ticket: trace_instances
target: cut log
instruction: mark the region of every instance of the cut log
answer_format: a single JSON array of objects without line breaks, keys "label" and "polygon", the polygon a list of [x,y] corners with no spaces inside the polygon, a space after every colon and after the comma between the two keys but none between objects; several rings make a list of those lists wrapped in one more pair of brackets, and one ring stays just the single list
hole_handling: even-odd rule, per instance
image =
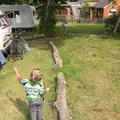
[{"label": "cut log", "polygon": [[60,71],[57,75],[57,97],[55,98],[57,98],[55,103],[54,104],[55,108],[56,107],[58,115],[58,120],[70,120],[70,118],[69,113],[67,108],[66,93],[66,82],[64,76],[65,75],[61,72]]},{"label": "cut log", "polygon": [[55,66],[54,64],[53,69],[62,68],[63,68],[63,63],[62,59],[61,59],[58,51],[57,48],[51,40],[49,43],[52,47],[52,52],[55,63]]}]

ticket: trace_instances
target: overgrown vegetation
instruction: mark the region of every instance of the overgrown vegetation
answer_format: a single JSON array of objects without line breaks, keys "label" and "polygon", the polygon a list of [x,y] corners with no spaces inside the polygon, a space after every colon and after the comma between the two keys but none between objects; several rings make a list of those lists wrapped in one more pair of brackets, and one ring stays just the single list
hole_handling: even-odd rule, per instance
[{"label": "overgrown vegetation", "polygon": [[[109,29],[114,30],[116,24],[118,20],[118,19],[120,16],[119,14],[115,15],[109,17],[104,20],[105,22],[105,27]],[[119,31],[120,24],[119,26],[117,31]]]},{"label": "overgrown vegetation", "polygon": [[81,17],[84,18],[89,18],[90,16],[90,7],[88,3],[84,4],[84,5],[81,9]]},{"label": "overgrown vegetation", "polygon": [[55,0],[55,1],[53,0],[49,1],[51,0],[47,0],[46,3],[44,0],[40,2],[44,4],[42,8],[41,9],[40,14],[39,12],[40,22],[40,32],[45,33],[43,34],[47,37],[54,37],[56,33],[55,30],[55,26],[57,21],[56,16],[56,10],[59,9],[59,8],[61,4],[66,2],[66,0]]}]

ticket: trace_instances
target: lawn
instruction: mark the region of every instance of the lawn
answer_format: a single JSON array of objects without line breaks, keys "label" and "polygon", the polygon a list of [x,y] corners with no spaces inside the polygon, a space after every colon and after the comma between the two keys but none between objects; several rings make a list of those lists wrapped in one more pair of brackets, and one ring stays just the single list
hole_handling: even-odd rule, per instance
[{"label": "lawn", "polygon": [[20,85],[16,79],[14,72],[12,68],[14,66],[18,66],[19,73],[24,77],[22,78],[28,78],[29,76],[29,74],[33,68],[38,67],[39,67],[44,74],[44,83],[46,87],[50,87],[50,91],[45,97],[44,105],[43,109],[45,120],[56,120],[56,114],[54,109],[52,109],[52,106],[55,100],[55,87],[54,74],[52,70],[52,66],[53,62],[51,58],[51,52],[48,45],[47,44],[42,42],[43,41],[28,41],[28,42],[31,47],[31,52],[27,55],[25,55],[24,60],[17,61],[16,63],[15,63],[8,61],[3,70],[3,74],[0,74],[0,91],[1,89],[0,96],[0,120],[30,120],[28,107],[28,103],[26,99],[24,89],[22,85]]},{"label": "lawn", "polygon": [[[83,25],[72,25],[68,26],[68,33],[73,33],[85,34],[85,36],[85,38],[83,34],[81,37],[72,35],[67,37],[67,35],[57,41],[56,42],[57,47],[58,46],[60,54],[62,58],[64,63],[64,68],[60,71],[63,71],[65,74],[67,82],[67,97],[69,109],[73,120],[119,120],[120,118],[120,101],[119,103],[120,95],[120,39],[114,37],[110,35],[104,36],[105,28],[104,30],[104,25],[97,24],[91,24],[87,25],[83,24]],[[85,33],[85,28],[87,32]],[[103,37],[98,37],[101,36]]]},{"label": "lawn", "polygon": [[[104,37],[105,30],[103,24],[68,24],[67,28],[67,32],[64,36],[61,26],[57,25],[57,34],[61,36],[54,41],[60,53],[60,55],[63,60],[64,64],[64,68],[60,70],[64,72],[67,83],[67,96],[68,106],[72,120],[120,120],[120,101],[119,103],[120,95],[120,42],[119,37],[113,37],[112,35],[108,34]],[[39,40],[29,41],[28,42],[31,48],[31,52],[27,55],[25,55],[24,60],[18,61],[15,63],[8,61],[6,65],[4,66],[4,70],[3,74],[0,74],[0,91],[1,89],[0,98],[0,119],[5,120],[30,120],[29,116],[27,99],[26,100],[23,86],[19,85],[16,80],[15,75],[12,69],[13,65],[16,64],[19,66],[19,71],[23,77],[27,77],[33,67],[39,67],[44,74],[44,82],[46,87],[50,87],[50,92],[46,95],[43,109],[45,120],[56,120],[56,113],[52,106],[55,100],[55,90],[56,86],[54,78],[54,74],[59,71],[53,71],[52,70],[53,61],[51,55],[51,50],[49,47],[47,42],[43,39]]]},{"label": "lawn", "polygon": [[[76,34],[74,33],[87,34],[104,34],[105,30],[104,28],[104,24],[69,24],[69,23],[65,26],[67,26],[67,32],[68,30],[69,34],[72,33]],[[62,31],[60,23],[58,23],[57,26],[57,31],[61,34],[62,33],[63,35],[63,31]]]}]

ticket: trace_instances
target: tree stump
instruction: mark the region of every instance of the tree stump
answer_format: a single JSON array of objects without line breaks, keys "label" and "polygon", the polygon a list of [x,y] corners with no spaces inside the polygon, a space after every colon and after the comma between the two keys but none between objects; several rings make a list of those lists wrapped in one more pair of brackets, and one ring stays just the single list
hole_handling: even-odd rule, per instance
[{"label": "tree stump", "polygon": [[62,59],[61,59],[58,51],[57,48],[51,40],[49,43],[52,47],[52,52],[55,63],[55,66],[54,64],[53,69],[62,68],[63,68],[63,63]]},{"label": "tree stump", "polygon": [[57,98],[55,103],[54,104],[55,108],[56,107],[58,115],[58,120],[70,120],[70,118],[69,113],[67,108],[66,93],[66,82],[64,76],[65,75],[61,72],[60,71],[57,75]]}]

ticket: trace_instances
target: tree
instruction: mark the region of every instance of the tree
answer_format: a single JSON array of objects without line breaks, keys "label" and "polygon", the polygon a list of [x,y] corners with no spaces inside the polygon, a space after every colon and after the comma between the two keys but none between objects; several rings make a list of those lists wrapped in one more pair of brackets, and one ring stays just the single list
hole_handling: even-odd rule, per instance
[{"label": "tree", "polygon": [[[120,15],[117,16],[119,16],[114,28],[113,33],[115,36],[116,34],[116,33],[120,24]],[[114,3],[112,4],[117,4],[116,1],[117,0],[112,0],[110,1]]]},{"label": "tree", "polygon": [[116,33],[120,24],[120,17],[119,15],[118,21],[116,23],[115,27],[113,31],[113,34],[116,35]]},{"label": "tree", "polygon": [[118,15],[115,15],[111,16],[107,18],[106,17],[104,21],[105,23],[105,27],[111,29],[113,31],[118,20],[119,16]]},{"label": "tree", "polygon": [[[105,26],[109,28],[112,28],[113,32],[113,33],[115,36],[118,30],[119,30],[120,22],[120,8],[117,13],[117,14],[114,15],[109,17],[106,19],[105,20]],[[112,4],[116,5],[117,4],[116,0],[111,0],[109,1],[113,3]]]},{"label": "tree", "polygon": [[[56,13],[57,7],[58,9],[61,4],[66,2],[66,0],[41,0],[39,1],[42,5],[43,3],[43,5],[39,14],[40,20],[40,30],[43,34],[44,32],[44,35],[48,37],[52,37],[55,36],[55,32],[56,18]],[[30,0],[30,2],[29,0],[30,4],[34,2],[36,2],[36,0]]]},{"label": "tree", "polygon": [[89,18],[90,16],[90,7],[88,3],[87,3],[82,7],[81,11],[82,15],[80,15],[84,18]]}]

